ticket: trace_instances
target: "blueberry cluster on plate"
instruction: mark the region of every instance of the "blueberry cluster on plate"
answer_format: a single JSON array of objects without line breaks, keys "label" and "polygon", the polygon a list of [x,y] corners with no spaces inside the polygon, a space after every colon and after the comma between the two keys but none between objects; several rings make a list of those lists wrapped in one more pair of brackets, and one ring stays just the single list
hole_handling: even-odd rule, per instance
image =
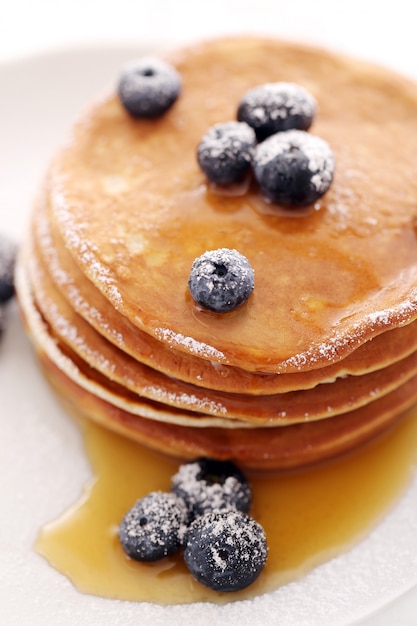
[{"label": "blueberry cluster on plate", "polygon": [[231,462],[202,458],[182,465],[172,479],[170,492],[152,492],[136,502],[124,517],[119,527],[119,539],[124,550],[129,557],[139,561],[152,562],[170,555],[182,548],[185,563],[194,578],[211,589],[227,592],[243,589],[255,581],[263,569],[267,558],[267,545],[264,531],[258,522],[248,515],[252,497],[250,486],[245,476],[236,465]]},{"label": "blueberry cluster on plate", "polygon": [[257,86],[246,93],[238,105],[236,121],[215,124],[202,138],[197,149],[197,159],[201,168],[211,182],[222,185],[238,182],[252,168],[261,192],[268,201],[292,207],[302,206],[313,203],[327,192],[333,180],[335,157],[326,141],[307,132],[313,121],[316,109],[315,99],[303,88],[293,83],[277,82]]}]

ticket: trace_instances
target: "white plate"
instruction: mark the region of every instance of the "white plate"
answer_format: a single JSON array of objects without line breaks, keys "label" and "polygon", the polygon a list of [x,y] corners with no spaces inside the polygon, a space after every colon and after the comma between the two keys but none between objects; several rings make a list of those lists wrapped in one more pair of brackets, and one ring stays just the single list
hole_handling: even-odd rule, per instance
[{"label": "white plate", "polygon": [[[108,626],[192,624],[199,626],[234,623],[290,626],[339,626],[360,622],[369,626],[389,624],[414,625],[417,608],[417,477],[395,509],[366,540],[348,553],[323,565],[301,580],[253,601],[222,606],[200,605],[165,607],[110,601],[78,593],[66,579],[50,567],[32,549],[39,528],[60,513],[77,498],[89,472],[78,431],[55,401],[41,375],[18,318],[16,304],[8,306],[8,326],[0,351],[0,625]],[[22,236],[36,189],[50,157],[62,139],[66,128],[86,103],[116,77],[121,64],[141,51],[130,49],[97,49],[64,51],[0,66],[0,230],[18,238]]]}]

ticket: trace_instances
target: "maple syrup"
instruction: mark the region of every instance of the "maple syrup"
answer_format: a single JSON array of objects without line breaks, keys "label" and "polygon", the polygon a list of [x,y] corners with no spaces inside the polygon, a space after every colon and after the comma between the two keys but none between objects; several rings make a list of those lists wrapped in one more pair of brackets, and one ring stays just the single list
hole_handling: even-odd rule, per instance
[{"label": "maple syrup", "polygon": [[180,553],[156,563],[138,563],[126,557],[118,541],[117,530],[120,520],[136,500],[154,490],[169,490],[171,476],[178,470],[178,462],[151,451],[88,420],[81,422],[93,474],[80,499],[57,520],[44,526],[37,539],[36,548],[55,568],[66,575],[81,592],[117,599],[170,604],[190,603],[196,601],[229,602],[259,595],[298,578],[320,563],[346,550],[361,539],[393,505],[409,481],[417,460],[417,410],[415,407],[387,433],[355,452],[327,463],[305,469],[278,475],[249,475],[253,490],[253,504],[251,514],[265,529],[269,547],[268,561],[264,571],[255,583],[246,590],[232,594],[214,592],[197,583],[187,571]]}]

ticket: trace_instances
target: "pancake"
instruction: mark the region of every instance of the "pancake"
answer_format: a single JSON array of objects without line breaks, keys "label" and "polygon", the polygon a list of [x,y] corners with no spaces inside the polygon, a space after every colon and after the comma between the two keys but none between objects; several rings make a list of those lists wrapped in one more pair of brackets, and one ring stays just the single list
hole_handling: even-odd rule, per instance
[{"label": "pancake", "polygon": [[[392,73],[311,48],[258,38],[237,38],[196,45],[169,57],[183,78],[183,93],[167,114],[156,120],[132,120],[114,94],[94,104],[75,127],[50,168],[48,185],[51,219],[83,274],[100,290],[111,306],[138,328],[166,345],[189,354],[199,345],[199,357],[251,371],[286,372],[315,368],[340,359],[377,334],[417,318],[417,251],[414,226],[417,185],[412,164],[403,157],[417,153],[417,86]],[[330,191],[301,219],[290,219],[264,202],[255,188],[237,196],[213,194],[196,162],[195,147],[210,125],[235,118],[239,99],[252,86],[273,80],[290,81],[306,87],[318,103],[318,113],[311,132],[329,142],[337,160],[336,174]],[[245,306],[226,318],[198,310],[188,293],[187,282],[192,260],[207,250],[221,247],[236,248],[250,260],[256,274],[256,290]]]},{"label": "pancake", "polygon": [[243,468],[260,471],[292,469],[328,459],[363,444],[400,419],[401,415],[417,398],[417,375],[384,398],[356,410],[325,420],[282,427],[262,428],[226,427],[213,420],[213,426],[196,427],[162,419],[156,419],[151,410],[139,416],[109,402],[91,386],[80,385],[81,378],[73,375],[75,364],[70,360],[65,367],[66,356],[62,353],[54,360],[54,341],[45,340],[45,329],[39,314],[31,301],[30,291],[20,264],[16,276],[24,322],[37,350],[45,374],[69,410],[78,417],[87,417],[116,432],[127,436],[157,451],[184,459],[190,459],[201,456],[233,460]]},{"label": "pancake", "polygon": [[33,247],[37,249],[31,252],[47,270],[56,290],[67,299],[70,308],[84,319],[105,338],[138,361],[175,378],[209,389],[238,393],[261,395],[312,388],[320,383],[332,382],[337,378],[348,375],[361,375],[387,366],[409,355],[417,349],[417,321],[391,330],[389,336],[384,333],[367,342],[345,358],[322,368],[277,375],[252,372],[198,358],[198,347],[192,355],[187,355],[165,346],[150,336],[136,328],[124,317],[111,307],[103,296],[83,274],[65,249],[64,243],[45,214],[44,199],[41,195],[33,219]]},{"label": "pancake", "polygon": [[[283,470],[324,460],[359,446],[394,423],[417,398],[417,254],[415,220],[417,185],[408,156],[417,152],[417,86],[391,72],[313,48],[263,38],[245,37],[217,40],[189,47],[169,56],[183,79],[183,92],[170,110],[157,119],[132,119],[114,92],[94,103],[79,120],[51,164],[35,204],[27,240],[20,253],[16,276],[17,292],[25,324],[49,380],[74,413],[87,416],[154,449],[183,458],[202,455],[235,460],[241,467],[259,470]],[[311,132],[329,143],[337,161],[331,190],[313,204],[298,210],[265,201],[251,175],[230,189],[210,184],[198,166],[195,147],[212,124],[235,119],[239,100],[252,86],[273,81],[295,82],[307,88],[319,105]],[[226,247],[238,250],[248,258],[255,272],[255,290],[244,304],[228,314],[214,313],[196,305],[187,287],[192,261],[207,250]]]}]

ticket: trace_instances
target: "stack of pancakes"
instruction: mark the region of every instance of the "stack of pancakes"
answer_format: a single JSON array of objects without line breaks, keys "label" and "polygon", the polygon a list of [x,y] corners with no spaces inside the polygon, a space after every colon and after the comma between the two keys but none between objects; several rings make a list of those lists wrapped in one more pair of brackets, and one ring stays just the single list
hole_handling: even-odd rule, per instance
[{"label": "stack of pancakes", "polygon": [[[205,42],[167,56],[183,77],[183,92],[168,113],[155,120],[132,119],[113,93],[96,102],[77,123],[51,165],[33,211],[29,235],[21,251],[16,278],[18,296],[25,321],[49,379],[75,410],[155,449],[187,459],[201,455],[232,459],[244,467],[261,470],[296,467],[334,456],[359,444],[387,427],[417,399],[417,177],[414,172],[417,149],[417,87],[393,73],[320,50],[258,37],[244,37]],[[319,106],[310,132],[326,140],[335,154],[336,170],[331,190],[313,206],[293,210],[265,202],[250,175],[240,184],[222,188],[209,183],[197,165],[196,146],[212,124],[235,119],[241,97],[255,85],[278,81],[297,83],[310,91]],[[249,300],[236,311],[221,315],[198,308],[188,292],[187,281],[193,260],[206,251],[225,247],[237,250],[248,258],[255,272],[255,289]]]}]

